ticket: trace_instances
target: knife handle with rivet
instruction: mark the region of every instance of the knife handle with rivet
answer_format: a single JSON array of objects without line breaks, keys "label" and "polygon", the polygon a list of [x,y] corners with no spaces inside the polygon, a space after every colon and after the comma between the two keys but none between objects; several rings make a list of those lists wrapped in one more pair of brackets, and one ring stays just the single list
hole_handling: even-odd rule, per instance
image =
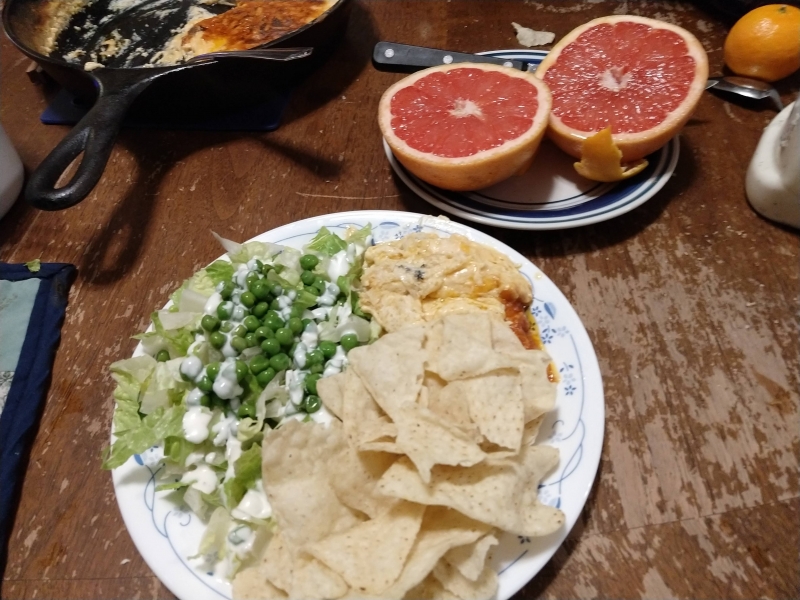
[{"label": "knife handle with rivet", "polygon": [[384,71],[403,72],[411,72],[438,65],[468,62],[475,63],[484,63],[507,66],[520,70],[525,70],[526,66],[520,61],[504,59],[495,57],[455,52],[388,42],[378,42],[375,46],[373,53],[373,64],[376,69]]}]

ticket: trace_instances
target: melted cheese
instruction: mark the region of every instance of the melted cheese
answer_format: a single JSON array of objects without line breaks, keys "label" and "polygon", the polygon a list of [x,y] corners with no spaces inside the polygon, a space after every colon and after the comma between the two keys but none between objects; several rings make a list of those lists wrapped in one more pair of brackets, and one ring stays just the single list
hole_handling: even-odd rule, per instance
[{"label": "melted cheese", "polygon": [[502,253],[459,235],[447,237],[420,233],[407,236],[398,241],[379,244],[368,249],[365,254],[360,304],[387,332],[395,331],[404,327],[437,319],[453,313],[486,312],[508,321],[526,347],[535,347],[530,326],[518,317],[525,314],[532,301],[532,290],[529,282],[520,272],[518,266]]}]

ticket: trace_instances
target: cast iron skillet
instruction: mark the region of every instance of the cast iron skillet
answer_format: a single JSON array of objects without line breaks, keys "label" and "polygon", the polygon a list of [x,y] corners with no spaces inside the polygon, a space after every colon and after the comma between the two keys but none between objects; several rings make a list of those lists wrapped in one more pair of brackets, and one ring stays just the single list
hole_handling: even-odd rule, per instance
[{"label": "cast iron skillet", "polygon": [[[150,114],[202,114],[256,103],[273,94],[275,90],[307,74],[322,61],[345,31],[351,0],[340,0],[317,20],[261,47],[314,47],[311,57],[287,62],[275,62],[246,58],[234,58],[161,67],[142,67],[148,57],[133,57],[123,52],[105,67],[89,71],[60,57],[68,51],[94,47],[72,33],[87,17],[84,11],[75,15],[58,39],[59,51],[50,57],[38,52],[36,40],[46,26],[36,9],[44,0],[6,0],[3,10],[3,25],[10,39],[22,52],[35,61],[60,84],[78,96],[95,103],[92,108],[30,175],[25,191],[25,199],[35,207],[45,210],[60,210],[77,204],[89,194],[101,177],[126,112],[141,94],[137,107]],[[138,4],[147,9],[127,14],[112,25],[126,36],[136,32],[148,48],[160,48],[173,34],[172,30],[182,22],[186,11],[197,0],[144,0]],[[97,0],[91,6],[91,18],[99,22],[113,0]],[[82,152],[80,164],[70,181],[62,187],[55,187],[63,173]],[[165,14],[163,9],[166,4],[175,6],[176,12]]]}]

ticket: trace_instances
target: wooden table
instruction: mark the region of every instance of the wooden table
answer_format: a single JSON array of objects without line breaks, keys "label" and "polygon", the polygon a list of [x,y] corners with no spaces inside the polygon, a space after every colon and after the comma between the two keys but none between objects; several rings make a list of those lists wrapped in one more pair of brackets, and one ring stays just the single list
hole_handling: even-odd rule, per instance
[{"label": "wooden table", "polygon": [[[604,380],[606,404],[605,442],[597,479],[580,520],[548,565],[518,594],[518,598],[786,598],[798,596],[798,372],[798,235],[757,216],[746,202],[743,177],[761,132],[775,114],[768,106],[736,104],[707,93],[680,138],[681,152],[675,176],[654,198],[632,212],[605,223],[564,231],[524,232],[478,227],[530,257],[568,296],[593,340]],[[72,291],[47,402],[33,450],[11,540],[2,589],[6,598],[171,598],[134,548],[117,507],[109,473],[100,470],[99,452],[108,441],[112,407],[109,363],[129,356],[136,343],[129,338],[148,324],[149,316],[186,277],[221,253],[209,230],[239,241],[297,219],[340,211],[381,208],[439,214],[392,175],[382,149],[375,113],[381,92],[400,76],[375,71],[368,60],[375,42],[382,39],[468,51],[517,47],[511,21],[562,36],[586,20],[620,10],[667,19],[697,33],[709,53],[712,74],[720,73],[726,24],[688,3],[584,1],[547,2],[360,0],[353,13],[346,39],[327,65],[295,92],[281,129],[265,134],[124,130],[100,184],[82,204],[62,212],[39,212],[20,201],[0,223],[0,261],[23,262],[35,258],[76,264],[80,272]],[[5,40],[2,44],[0,118],[30,171],[65,134],[67,128],[40,124],[44,93],[25,76],[29,62]],[[785,102],[797,92],[799,77],[779,83]]]}]

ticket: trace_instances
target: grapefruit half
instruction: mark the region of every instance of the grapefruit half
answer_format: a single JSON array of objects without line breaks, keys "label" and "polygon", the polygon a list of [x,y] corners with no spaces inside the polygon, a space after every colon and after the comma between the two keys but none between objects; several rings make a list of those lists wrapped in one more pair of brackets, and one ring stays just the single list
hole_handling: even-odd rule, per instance
[{"label": "grapefruit half", "polygon": [[423,181],[448,190],[463,191],[483,188],[525,171],[530,165],[546,130],[551,106],[551,97],[546,85],[532,74],[507,67],[487,64],[459,63],[434,67],[417,72],[399,81],[386,90],[380,101],[378,121],[382,133],[399,162]]},{"label": "grapefruit half", "polygon": [[558,42],[537,68],[536,73],[550,88],[554,100],[547,135],[568,154],[581,159],[583,142],[607,127],[611,128],[613,143],[622,152],[622,163],[632,163],[660,148],[678,132],[690,117],[704,90],[708,75],[708,60],[702,45],[691,33],[678,26],[652,19],[627,15],[600,17],[575,29]]}]

